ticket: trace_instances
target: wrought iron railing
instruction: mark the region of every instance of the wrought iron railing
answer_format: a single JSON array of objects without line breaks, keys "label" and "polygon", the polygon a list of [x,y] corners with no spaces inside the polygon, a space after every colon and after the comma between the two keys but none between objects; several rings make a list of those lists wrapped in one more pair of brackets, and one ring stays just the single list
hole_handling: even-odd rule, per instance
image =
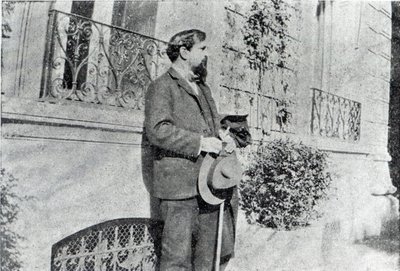
[{"label": "wrought iron railing", "polygon": [[247,120],[250,127],[254,130],[253,133],[256,133],[255,138],[261,137],[257,133],[268,134],[272,131],[277,132],[290,133],[294,133],[294,116],[293,112],[294,108],[292,104],[286,100],[277,98],[266,94],[232,88],[221,84],[220,93],[220,105],[225,111],[232,112],[236,114],[248,114]]},{"label": "wrought iron railing", "polygon": [[165,42],[118,27],[105,24],[77,15],[54,10],[51,10],[49,16],[49,25],[47,39],[46,58],[41,95],[41,99],[67,100],[137,109],[143,108],[145,90],[149,84],[157,75],[157,65],[161,58],[165,58]]},{"label": "wrought iron railing", "polygon": [[328,93],[318,89],[313,89],[312,109],[311,132],[314,134],[332,138],[337,138],[349,141],[357,141],[360,139],[361,119],[361,103]]},{"label": "wrought iron railing", "polygon": [[160,242],[162,227],[161,222],[148,219],[128,218],[126,219],[117,219],[98,224],[80,231],[64,239],[52,246],[51,271],[136,271],[138,270],[149,271],[158,269],[158,261],[160,253]]}]

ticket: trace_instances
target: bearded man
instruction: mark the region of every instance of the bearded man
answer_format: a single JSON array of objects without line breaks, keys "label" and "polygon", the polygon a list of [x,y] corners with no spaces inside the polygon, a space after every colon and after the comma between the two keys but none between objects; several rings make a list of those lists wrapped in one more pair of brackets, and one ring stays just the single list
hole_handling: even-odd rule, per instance
[{"label": "bearded man", "polygon": [[[197,184],[200,169],[204,156],[208,153],[216,155],[222,150],[223,141],[219,140],[220,119],[210,88],[205,84],[207,57],[206,33],[195,28],[177,33],[170,40],[166,53],[173,64],[167,72],[151,83],[147,91],[145,101],[145,136],[152,147],[153,157],[153,171],[152,196],[160,199],[160,205],[161,215],[164,222],[162,241],[160,270],[164,271],[197,270],[213,271],[216,250],[218,221],[218,206],[212,206],[203,201],[198,193]],[[226,264],[233,254],[234,238],[234,226],[233,217],[234,213],[231,202],[237,197],[237,192],[227,201],[224,218],[221,260],[222,265]],[[225,139],[225,151],[232,152],[236,146],[231,137]]]}]

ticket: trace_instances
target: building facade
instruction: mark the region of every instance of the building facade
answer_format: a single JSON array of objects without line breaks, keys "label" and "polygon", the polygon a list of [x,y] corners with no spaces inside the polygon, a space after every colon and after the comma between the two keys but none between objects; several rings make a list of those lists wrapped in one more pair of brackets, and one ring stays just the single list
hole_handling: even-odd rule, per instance
[{"label": "building facade", "polygon": [[391,2],[313,1],[285,1],[285,11],[291,15],[288,27],[290,37],[288,65],[263,72],[251,68],[245,55],[246,49],[243,39],[243,29],[251,4],[243,1],[80,1],[16,2],[9,20],[12,31],[9,38],[3,39],[2,100],[2,166],[18,178],[20,194],[34,197],[23,204],[15,230],[26,238],[20,245],[25,270],[49,270],[51,246],[59,240],[84,228],[108,220],[125,217],[156,217],[146,186],[149,177],[142,143],[143,99],[147,85],[170,66],[165,53],[165,41],[181,29],[198,28],[207,31],[209,46],[209,75],[207,79],[221,113],[247,114],[255,142],[287,137],[319,148],[329,153],[330,169],[335,175],[336,197],[327,208],[329,219],[338,222],[341,239],[355,241],[370,235],[380,235],[389,220],[397,217],[398,200],[390,195],[394,190],[389,173],[388,132],[391,53]]}]

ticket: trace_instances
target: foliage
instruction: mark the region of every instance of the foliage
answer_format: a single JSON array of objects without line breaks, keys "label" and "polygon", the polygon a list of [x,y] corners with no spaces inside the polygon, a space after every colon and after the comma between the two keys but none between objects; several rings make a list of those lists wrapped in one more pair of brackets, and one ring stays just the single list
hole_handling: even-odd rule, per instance
[{"label": "foliage", "polygon": [[245,212],[247,221],[251,224],[257,224],[263,227],[268,227],[288,230],[296,227],[308,225],[309,221],[316,218],[319,214],[317,210],[318,203],[323,199],[327,197],[327,190],[331,182],[331,175],[326,171],[327,165],[327,155],[318,149],[288,140],[278,139],[260,145],[258,151],[255,153],[251,163],[245,173],[245,179],[240,183],[241,207]]},{"label": "foliage", "polygon": [[263,71],[277,67],[286,67],[286,62],[290,55],[287,51],[287,47],[290,42],[288,31],[288,25],[290,18],[287,5],[283,0],[276,0],[260,1],[256,0],[253,3],[244,27],[244,41],[247,47],[247,53],[251,68],[255,69],[259,69]]},{"label": "foliage", "polygon": [[12,175],[8,173],[2,168],[0,171],[0,244],[1,266],[0,270],[18,270],[22,267],[19,258],[20,255],[17,249],[17,243],[22,237],[11,230],[11,226],[17,219],[19,211],[19,201],[26,199],[20,197],[13,191],[17,184],[18,180]]},{"label": "foliage", "polygon": [[2,18],[3,16],[2,25],[2,38],[9,38],[11,37],[7,34],[11,32],[12,32],[12,30],[8,21],[6,18],[7,17],[6,15],[10,16],[13,12],[15,7],[15,2],[11,2],[5,1],[6,2],[2,2]]}]

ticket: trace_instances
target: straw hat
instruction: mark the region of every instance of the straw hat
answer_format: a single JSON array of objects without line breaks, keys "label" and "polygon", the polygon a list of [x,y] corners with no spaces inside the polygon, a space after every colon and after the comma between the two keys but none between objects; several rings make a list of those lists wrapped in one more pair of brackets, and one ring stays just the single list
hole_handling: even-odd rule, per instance
[{"label": "straw hat", "polygon": [[224,194],[228,189],[238,185],[242,177],[243,170],[241,165],[237,158],[236,153],[234,151],[230,154],[221,155],[215,158],[209,154],[206,155],[202,163],[199,174],[198,185],[199,193],[203,200],[208,203],[214,205],[221,204],[224,200]]}]

